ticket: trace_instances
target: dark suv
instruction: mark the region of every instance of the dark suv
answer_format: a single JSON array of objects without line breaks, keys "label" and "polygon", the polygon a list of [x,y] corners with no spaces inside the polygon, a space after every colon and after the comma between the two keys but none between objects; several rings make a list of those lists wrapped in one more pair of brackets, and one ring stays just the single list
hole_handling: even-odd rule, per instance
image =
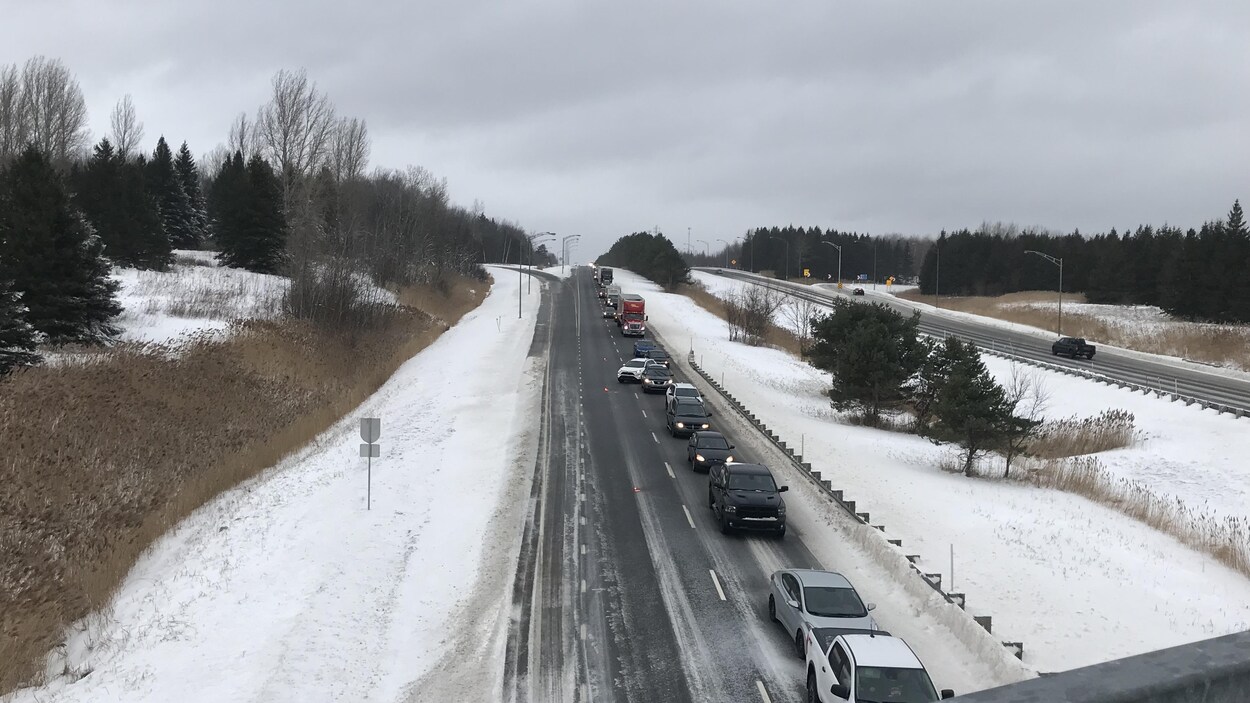
[{"label": "dark suv", "polygon": [[717,517],[722,532],[727,533],[734,529],[771,531],[779,538],[784,536],[786,529],[786,506],[780,494],[788,490],[788,486],[777,486],[769,469],[764,465],[745,463],[727,463],[713,466],[709,473],[709,506]]},{"label": "dark suv", "polygon": [[679,398],[668,407],[666,414],[666,426],[673,437],[687,437],[697,431],[711,429],[711,413],[700,400]]},{"label": "dark suv", "polygon": [[731,451],[735,447],[720,432],[704,430],[693,433],[688,443],[688,462],[693,470],[707,472],[714,464],[721,464],[735,461]]},{"label": "dark suv", "polygon": [[1096,351],[1095,345],[1089,344],[1084,338],[1062,337],[1052,343],[1052,355],[1063,355],[1073,359],[1083,357],[1092,360]]}]

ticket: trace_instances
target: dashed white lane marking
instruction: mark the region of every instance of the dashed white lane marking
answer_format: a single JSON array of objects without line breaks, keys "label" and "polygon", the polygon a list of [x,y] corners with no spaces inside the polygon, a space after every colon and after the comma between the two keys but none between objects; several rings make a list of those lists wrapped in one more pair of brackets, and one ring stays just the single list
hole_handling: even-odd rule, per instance
[{"label": "dashed white lane marking", "polygon": [[586,495],[584,492],[579,495],[579,500],[583,502],[586,500]]},{"label": "dashed white lane marking", "polygon": [[586,582],[583,578],[580,583],[580,592],[585,593],[587,589]]},{"label": "dashed white lane marking", "polygon": [[659,441],[657,437],[653,431],[651,434],[651,435],[654,441],[655,441],[658,445]]},{"label": "dashed white lane marking", "polygon": [[709,571],[718,595],[721,600],[723,601],[727,600],[718,578],[714,570],[709,569]]},{"label": "dashed white lane marking", "polygon": [[580,639],[585,640],[587,635],[587,625],[583,622],[580,627]]},{"label": "dashed white lane marking", "polygon": [[[687,507],[683,504],[682,508],[689,523],[692,529],[697,529],[693,521],[692,516]],[[713,575],[714,579],[715,577],[714,573]]]},{"label": "dashed white lane marking", "polygon": [[587,551],[587,547],[585,543],[580,546],[580,551],[582,555],[585,555]]},{"label": "dashed white lane marking", "polygon": [[582,525],[586,525],[587,521],[585,516],[581,516],[580,519],[580,524]]},{"label": "dashed white lane marking", "polygon": [[756,680],[757,689],[763,702],[764,703],[772,703],[771,699],[766,690],[761,680]]},{"label": "dashed white lane marking", "polygon": [[665,462],[665,466],[668,473],[670,477],[675,479],[675,475],[671,467],[668,462]]}]

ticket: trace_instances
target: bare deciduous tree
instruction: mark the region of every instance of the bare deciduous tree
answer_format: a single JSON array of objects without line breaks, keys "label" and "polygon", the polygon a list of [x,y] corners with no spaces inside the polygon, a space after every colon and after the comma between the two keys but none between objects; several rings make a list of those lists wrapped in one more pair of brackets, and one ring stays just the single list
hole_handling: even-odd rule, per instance
[{"label": "bare deciduous tree", "polygon": [[812,301],[801,297],[787,295],[781,311],[785,320],[795,333],[800,345],[801,354],[806,354],[812,338],[812,321],[822,307]]},{"label": "bare deciduous tree", "polygon": [[272,80],[273,94],[270,102],[260,108],[256,122],[258,135],[267,155],[282,177],[288,201],[294,179],[308,175],[323,164],[329,152],[336,123],[334,108],[326,95],[318,90],[317,85],[309,80],[304,70],[288,71],[284,69],[279,71]]},{"label": "bare deciduous tree", "polygon": [[1038,374],[1026,372],[1020,365],[1013,365],[1011,379],[1008,385],[1004,388],[1006,404],[1012,416],[1019,421],[1010,423],[1005,432],[1000,450],[1005,460],[1004,476],[1008,477],[1013,460],[1027,451],[1029,445],[1037,435],[1050,397],[1049,391]]},{"label": "bare deciduous tree", "polygon": [[357,118],[343,118],[338,121],[334,131],[330,155],[330,167],[337,183],[358,179],[363,175],[369,159],[371,148],[365,121]]},{"label": "bare deciduous tree", "polygon": [[137,149],[144,136],[144,126],[142,122],[138,121],[135,107],[131,95],[127,94],[117,103],[110,116],[110,122],[114,146],[119,156],[124,159],[128,157],[131,150]]},{"label": "bare deciduous tree", "polygon": [[81,89],[73,75],[60,60],[39,56],[28,60],[23,68],[21,84],[21,111],[26,127],[26,138],[57,164],[62,166],[87,147],[89,136],[86,125],[87,110]]},{"label": "bare deciduous tree", "polygon": [[745,285],[729,295],[725,301],[726,315],[731,341],[741,341],[753,345],[758,345],[763,343],[776,315],[785,297],[771,289],[753,285]]},{"label": "bare deciduous tree", "polygon": [[0,66],[0,165],[6,163],[17,155],[26,143],[26,125],[22,112],[21,83],[17,66],[13,64]]},{"label": "bare deciduous tree", "polygon": [[249,120],[245,112],[241,112],[231,124],[228,135],[226,156],[228,157],[236,152],[241,153],[245,161],[249,160],[260,152],[260,147],[257,126]]}]

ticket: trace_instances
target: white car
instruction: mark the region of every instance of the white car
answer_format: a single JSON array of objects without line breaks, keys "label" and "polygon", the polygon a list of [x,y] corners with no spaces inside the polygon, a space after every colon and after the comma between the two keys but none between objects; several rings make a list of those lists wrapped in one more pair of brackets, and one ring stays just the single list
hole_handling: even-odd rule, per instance
[{"label": "white car", "polygon": [[666,411],[671,409],[676,398],[688,398],[697,399],[702,403],[703,399],[697,388],[691,384],[687,383],[676,383],[668,387],[665,397],[666,407]]},{"label": "white car", "polygon": [[[821,628],[809,628],[806,646],[807,700],[822,703],[847,703],[857,701],[870,701],[906,703],[929,703],[939,700],[939,695],[923,665],[910,647],[902,639],[883,634],[837,634]],[[954,698],[954,692],[946,688],[940,692],[940,699]]]},{"label": "white car", "polygon": [[617,373],[618,383],[634,382],[641,383],[644,370],[650,366],[662,365],[650,359],[644,358],[636,358],[629,361],[624,365],[619,368]]},{"label": "white car", "polygon": [[770,619],[781,624],[789,636],[794,640],[796,653],[799,659],[805,659],[805,634],[808,629],[836,629],[847,635],[849,631],[869,632],[878,629],[875,621],[869,614],[876,606],[871,603],[864,603],[851,583],[842,575],[834,572],[805,569],[785,569],[774,572],[771,577],[767,609]]}]

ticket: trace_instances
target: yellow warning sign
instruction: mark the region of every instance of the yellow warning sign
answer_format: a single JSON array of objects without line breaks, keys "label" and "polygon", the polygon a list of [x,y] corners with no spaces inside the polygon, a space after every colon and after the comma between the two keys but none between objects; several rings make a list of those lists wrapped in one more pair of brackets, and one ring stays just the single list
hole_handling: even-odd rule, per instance
[{"label": "yellow warning sign", "polygon": [[810,278],[810,269],[804,267],[803,272],[803,277],[806,278]]}]

